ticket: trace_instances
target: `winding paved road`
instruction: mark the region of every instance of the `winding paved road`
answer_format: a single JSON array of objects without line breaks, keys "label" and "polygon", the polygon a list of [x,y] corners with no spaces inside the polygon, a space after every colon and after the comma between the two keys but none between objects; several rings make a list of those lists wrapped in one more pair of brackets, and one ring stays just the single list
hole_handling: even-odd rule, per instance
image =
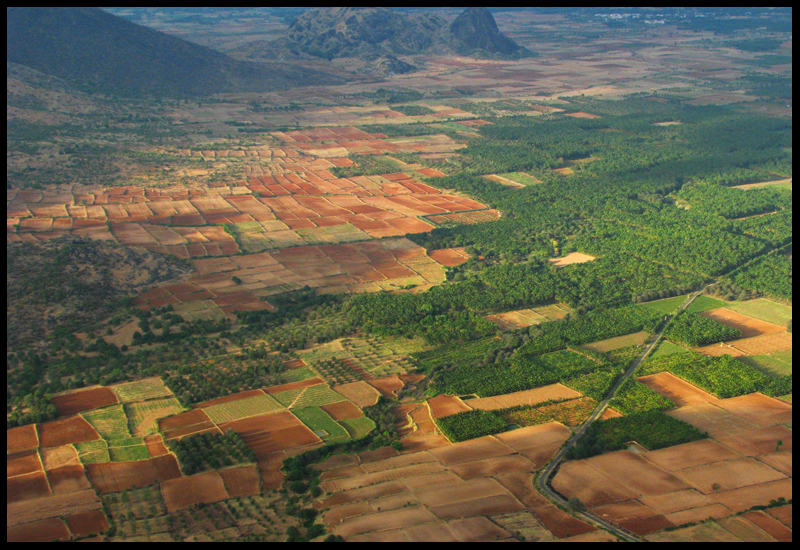
[{"label": "winding paved road", "polygon": [[[666,321],[659,332],[648,341],[644,351],[634,360],[625,372],[614,384],[606,396],[581,427],[568,441],[539,474],[536,480],[537,488],[541,494],[553,502],[563,507],[567,506],[567,500],[557,492],[550,485],[567,453],[585,433],[591,424],[599,418],[607,408],[610,401],[615,395],[621,385],[629,378],[638,367],[643,359],[652,351],[659,341],[664,331],[675,316],[671,315]],[[646,542],[642,538],[602,519],[588,512],[572,512],[581,519],[600,527],[610,532],[622,540],[630,542]],[[678,308],[677,312],[682,311],[696,298],[702,293],[704,288],[689,295],[682,305]]]}]

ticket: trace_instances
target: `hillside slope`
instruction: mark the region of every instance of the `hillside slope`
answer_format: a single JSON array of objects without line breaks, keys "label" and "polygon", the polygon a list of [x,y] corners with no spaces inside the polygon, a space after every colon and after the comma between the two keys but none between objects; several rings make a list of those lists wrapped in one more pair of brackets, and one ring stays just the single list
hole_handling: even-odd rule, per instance
[{"label": "hillside slope", "polygon": [[96,8],[84,7],[26,7],[22,8],[7,8],[7,61],[22,64],[80,85],[87,91],[109,92],[127,95],[145,93],[186,96],[239,91],[268,91],[312,84],[329,84],[341,82],[339,77],[288,64],[247,62],[236,60],[213,50],[127,21]]}]

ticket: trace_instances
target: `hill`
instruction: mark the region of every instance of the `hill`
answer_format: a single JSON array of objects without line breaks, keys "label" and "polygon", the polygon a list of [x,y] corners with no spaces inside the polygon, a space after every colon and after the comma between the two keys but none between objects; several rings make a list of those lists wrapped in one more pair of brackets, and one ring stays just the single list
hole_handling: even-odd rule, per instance
[{"label": "hill", "polygon": [[47,74],[62,78],[79,85],[85,90],[131,95],[146,93],[185,96],[204,95],[221,92],[268,91],[312,84],[329,84],[342,82],[340,77],[288,64],[247,62],[236,60],[216,51],[130,22],[96,8],[84,7],[38,7],[34,8],[7,8],[7,61],[25,65]]},{"label": "hill", "polygon": [[289,28],[286,37],[277,41],[250,44],[241,48],[240,52],[255,56],[284,57],[287,52],[331,59],[338,57],[357,57],[372,59],[383,56],[426,54],[452,54],[512,58],[531,54],[500,32],[492,15],[487,8],[469,8],[450,24],[443,18],[432,14],[413,15],[375,7],[336,7],[312,9],[297,18]]}]

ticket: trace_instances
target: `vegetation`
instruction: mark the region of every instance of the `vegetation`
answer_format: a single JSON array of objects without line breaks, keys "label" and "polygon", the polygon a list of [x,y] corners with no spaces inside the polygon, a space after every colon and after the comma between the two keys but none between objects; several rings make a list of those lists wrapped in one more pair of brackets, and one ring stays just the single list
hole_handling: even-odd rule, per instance
[{"label": "vegetation", "polygon": [[706,357],[694,351],[651,358],[646,361],[640,374],[648,374],[666,371],[670,372],[721,398],[728,398],[759,391],[771,396],[777,396],[791,393],[792,385],[792,375],[774,378],[728,355],[717,357]]},{"label": "vegetation", "polygon": [[436,423],[442,432],[450,441],[457,442],[472,439],[505,431],[507,427],[506,421],[499,415],[492,411],[479,410],[467,411],[436,419]]},{"label": "vegetation", "polygon": [[655,450],[701,439],[707,436],[689,424],[673,418],[658,410],[652,410],[593,423],[576,445],[571,448],[567,454],[567,459],[581,459],[612,451],[624,449],[630,441],[635,441],[649,450]]},{"label": "vegetation", "polygon": [[229,429],[225,434],[204,433],[190,436],[168,442],[169,448],[176,454],[183,475],[190,475],[211,469],[217,469],[238,464],[255,463],[257,459],[253,452],[248,448],[238,434]]},{"label": "vegetation", "polygon": [[723,324],[715,320],[689,312],[681,312],[670,324],[664,334],[668,338],[695,347],[707,345],[722,341],[731,340],[741,337],[741,331]]}]

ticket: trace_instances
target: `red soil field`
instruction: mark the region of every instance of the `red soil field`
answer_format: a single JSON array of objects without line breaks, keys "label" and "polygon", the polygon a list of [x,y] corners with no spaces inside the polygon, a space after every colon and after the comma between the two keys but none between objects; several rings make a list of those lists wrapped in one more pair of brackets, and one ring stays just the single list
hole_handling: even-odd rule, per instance
[{"label": "red soil field", "polygon": [[785,332],[785,327],[777,325],[746,316],[726,308],[720,308],[703,312],[700,315],[717,321],[723,324],[742,331],[741,338],[748,338],[766,334],[771,334]]},{"label": "red soil field", "polygon": [[334,529],[333,533],[347,538],[358,534],[376,531],[405,528],[420,524],[428,523],[438,519],[423,507],[410,507],[403,509],[358,516],[344,521]]},{"label": "red soil field", "polygon": [[396,391],[405,386],[404,382],[395,375],[369,380],[368,384],[372,386],[385,396],[389,398],[395,397]]},{"label": "red soil field", "polygon": [[558,538],[565,538],[578,535],[589,532],[596,531],[595,527],[576,519],[559,509],[553,506],[547,506],[534,509],[533,512],[541,522],[552,534]]},{"label": "red soil field", "polygon": [[224,483],[227,492],[231,498],[256,495],[260,493],[260,480],[258,470],[255,465],[246,465],[237,467],[220,470],[219,473]]},{"label": "red soil field", "polygon": [[435,419],[444,417],[463,412],[473,410],[458,397],[444,394],[440,394],[426,401],[431,412],[431,416]]},{"label": "red soil field", "polygon": [[51,518],[27,524],[14,526],[7,528],[7,542],[49,542],[55,540],[68,540],[70,537],[70,532],[64,522],[57,518]]},{"label": "red soil field", "polygon": [[428,256],[441,265],[448,267],[452,267],[460,265],[464,263],[470,259],[470,255],[465,252],[463,246],[462,248],[446,249],[433,250],[428,253]]},{"label": "red soil field", "polygon": [[342,402],[326,405],[322,405],[320,408],[330,415],[335,420],[344,420],[348,419],[359,418],[363,416],[362,411],[352,403],[348,401],[342,401]]},{"label": "red soil field", "polygon": [[26,451],[12,455],[7,455],[7,477],[11,477],[19,475],[28,474],[42,470],[42,464],[36,451]]},{"label": "red soil field", "polygon": [[11,503],[7,504],[7,526],[17,525],[34,522],[43,519],[60,516],[62,517],[91,510],[95,510],[101,508],[101,503],[94,490],[86,490],[72,493]]},{"label": "red soil field", "polygon": [[568,498],[577,497],[587,506],[591,507],[629,500],[638,496],[635,492],[620,483],[614,478],[582,460],[570,461],[562,465],[553,481],[553,487]]},{"label": "red soil field", "polygon": [[792,513],[793,507],[792,503],[787,505],[767,510],[768,514],[778,520],[785,525],[790,529],[792,529]]},{"label": "red soil field", "polygon": [[752,511],[743,515],[744,518],[756,525],[778,541],[785,542],[792,542],[792,531],[780,522],[766,514],[764,511]]},{"label": "red soil field", "polygon": [[85,468],[93,487],[102,494],[127,490],[137,487],[143,487],[151,484],[181,477],[180,469],[174,455],[171,454],[140,461],[96,464],[87,464]]},{"label": "red soil field", "polygon": [[168,511],[172,513],[200,503],[208,503],[217,502],[229,498],[222,478],[218,471],[209,471],[189,476],[166,480],[161,483],[161,490]]},{"label": "red soil field", "polygon": [[72,417],[63,420],[59,420],[43,423],[37,425],[40,446],[45,447],[52,447],[100,439],[99,435],[89,423],[81,417]]},{"label": "red soil field", "polygon": [[158,422],[160,430],[165,431],[165,432],[173,429],[211,421],[206,413],[200,409],[195,409],[193,410],[168,417],[159,419]]},{"label": "red soil field", "polygon": [[101,387],[62,394],[53,397],[52,401],[58,411],[60,416],[69,416],[77,413],[118,403],[116,395],[108,388]]},{"label": "red soil field", "polygon": [[220,428],[223,432],[230,428],[240,435],[249,448],[261,459],[274,452],[303,447],[322,442],[319,438],[315,435],[292,414],[288,411],[257,416],[222,424]]},{"label": "red soil field", "polygon": [[110,526],[105,515],[102,510],[96,510],[72,515],[65,518],[66,523],[73,536],[78,537],[82,537],[105,532]]},{"label": "red soil field", "polygon": [[169,451],[166,447],[162,437],[160,434],[152,434],[144,437],[144,442],[151,457],[156,457],[165,455],[169,453]]},{"label": "red soil field", "polygon": [[490,542],[499,539],[512,536],[508,532],[495,524],[487,518],[481,516],[450,521],[449,525],[462,542]]},{"label": "red soil field", "polygon": [[[272,394],[298,389],[324,384],[324,380],[317,378],[310,378],[312,379],[302,380],[302,381],[264,388],[264,392],[271,395]],[[305,365],[305,362],[301,360],[294,360],[303,363],[293,367],[289,367],[287,362],[287,368],[300,368]]]},{"label": "red soil field", "polygon": [[32,472],[34,473],[25,474],[10,478],[7,478],[7,504],[9,503],[40,498],[50,496],[51,494],[44,471]]},{"label": "red soil field", "polygon": [[666,372],[636,378],[644,384],[658,393],[674,402],[678,407],[706,402],[719,402],[717,398],[695,386],[667,372]]},{"label": "red soil field", "polygon": [[218,427],[212,421],[201,423],[188,426],[164,432],[164,437],[167,441],[201,433],[221,433]]},{"label": "red soil field", "polygon": [[51,470],[47,470],[46,474],[53,494],[62,494],[89,489],[91,487],[85,475],[83,466],[79,464],[56,468]]},{"label": "red soil field", "polygon": [[13,454],[28,450],[34,449],[39,446],[39,441],[35,425],[27,425],[7,430],[7,454]]}]

